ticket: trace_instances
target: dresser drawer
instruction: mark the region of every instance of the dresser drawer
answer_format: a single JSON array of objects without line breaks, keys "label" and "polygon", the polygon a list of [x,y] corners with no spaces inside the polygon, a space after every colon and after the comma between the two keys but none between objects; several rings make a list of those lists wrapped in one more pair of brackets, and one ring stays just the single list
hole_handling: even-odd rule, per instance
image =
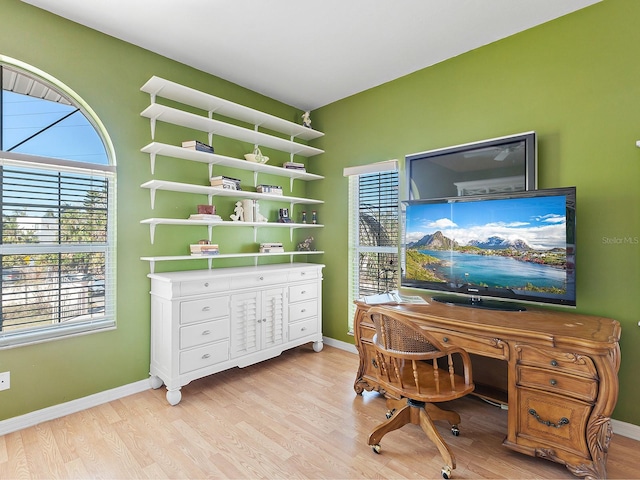
[{"label": "dresser drawer", "polygon": [[180,307],[180,324],[186,324],[226,316],[230,314],[229,296],[218,296],[199,300],[185,301],[181,302]]},{"label": "dresser drawer", "polygon": [[518,366],[517,371],[517,381],[518,385],[542,389],[548,392],[553,392],[588,401],[593,401],[597,397],[598,389],[598,382],[594,380],[557,371],[534,367],[522,366]]},{"label": "dresser drawer", "polygon": [[307,284],[304,284],[292,286],[289,287],[289,301],[292,303],[317,298],[318,294],[318,287],[317,283],[311,283]]},{"label": "dresser drawer", "polygon": [[559,350],[540,348],[528,345],[524,345],[518,344],[515,349],[516,350],[518,363],[552,369],[580,375],[591,378],[597,378],[597,371],[593,361],[589,357]]},{"label": "dresser drawer", "polygon": [[518,394],[521,400],[517,403],[518,409],[518,429],[516,437],[518,444],[539,449],[543,445],[553,449],[559,449],[584,458],[590,458],[585,433],[587,424],[592,408],[590,404],[576,400],[569,399],[564,396],[550,394],[524,388],[518,388]]},{"label": "dresser drawer", "polygon": [[253,275],[245,275],[238,277],[231,277],[231,289],[244,289],[254,287],[259,287],[263,285],[271,285],[281,283],[286,283],[288,279],[288,272],[264,272],[260,273],[257,273]]},{"label": "dresser drawer", "polygon": [[230,320],[228,316],[217,320],[186,326],[180,328],[180,349],[184,349],[213,342],[229,338],[230,332]]},{"label": "dresser drawer", "polygon": [[316,317],[289,324],[289,342],[306,336],[317,333],[317,325],[318,321]]},{"label": "dresser drawer", "polygon": [[317,316],[318,310],[318,304],[317,300],[311,300],[311,301],[295,303],[296,304],[290,304],[289,309],[289,321],[293,322],[309,317],[313,317]]},{"label": "dresser drawer", "polygon": [[289,274],[289,281],[292,282],[310,279],[318,279],[319,270],[315,268],[312,269],[303,269],[291,271]]},{"label": "dresser drawer", "polygon": [[188,296],[205,294],[210,293],[223,292],[228,290],[230,283],[228,278],[215,278],[217,279],[197,280],[180,282],[179,292],[179,296]]},{"label": "dresser drawer", "polygon": [[220,342],[211,344],[185,351],[180,352],[180,374],[184,374],[202,368],[204,368],[229,359],[229,341],[225,340]]}]

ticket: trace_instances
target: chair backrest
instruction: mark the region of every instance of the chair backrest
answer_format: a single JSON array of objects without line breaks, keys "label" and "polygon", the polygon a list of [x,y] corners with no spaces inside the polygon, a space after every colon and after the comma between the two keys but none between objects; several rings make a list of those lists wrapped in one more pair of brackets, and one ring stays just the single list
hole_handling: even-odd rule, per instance
[{"label": "chair backrest", "polygon": [[368,314],[376,327],[376,333],[373,338],[376,353],[375,368],[380,386],[389,394],[396,397],[405,397],[424,402],[438,402],[452,400],[470,393],[474,388],[470,358],[467,352],[461,348],[442,344],[437,338],[411,320],[408,316],[390,307],[373,307]]}]

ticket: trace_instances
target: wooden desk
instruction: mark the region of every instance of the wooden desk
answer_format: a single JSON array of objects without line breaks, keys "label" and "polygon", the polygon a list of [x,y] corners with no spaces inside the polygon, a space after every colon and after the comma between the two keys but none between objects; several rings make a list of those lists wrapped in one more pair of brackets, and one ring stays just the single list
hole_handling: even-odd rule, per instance
[{"label": "wooden desk", "polygon": [[[509,312],[454,306],[431,301],[428,305],[405,305],[384,307],[404,312],[426,329],[439,335],[443,342],[459,346],[476,355],[505,360],[508,366],[508,433],[502,445],[524,454],[541,457],[563,464],[577,477],[606,478],[606,458],[611,436],[610,416],[617,402],[620,358],[619,341],[621,331],[619,322],[611,319],[572,313],[530,309],[523,312]],[[366,314],[370,306],[356,301],[357,307],[354,322],[354,333],[360,360],[354,387],[359,395],[364,390],[379,390],[372,364],[374,353],[372,338],[375,332],[372,322]]]}]

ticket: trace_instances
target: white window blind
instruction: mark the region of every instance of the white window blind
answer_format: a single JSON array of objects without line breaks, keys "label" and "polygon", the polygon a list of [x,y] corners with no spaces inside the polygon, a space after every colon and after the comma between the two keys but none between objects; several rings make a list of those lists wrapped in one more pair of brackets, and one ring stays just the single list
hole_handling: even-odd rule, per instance
[{"label": "white window blind", "polygon": [[398,179],[397,162],[391,161],[352,169],[345,169],[345,175],[349,171],[356,173],[350,176],[350,200],[349,204],[350,214],[349,236],[350,248],[350,293],[349,330],[352,331],[355,308],[353,301],[364,296],[385,292],[397,288],[398,280],[399,214]]}]

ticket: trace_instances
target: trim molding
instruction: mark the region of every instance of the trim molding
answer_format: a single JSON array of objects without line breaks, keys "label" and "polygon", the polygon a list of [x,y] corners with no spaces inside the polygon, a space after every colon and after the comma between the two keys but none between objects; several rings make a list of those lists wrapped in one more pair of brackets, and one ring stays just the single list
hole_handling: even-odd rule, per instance
[{"label": "trim molding", "polygon": [[74,400],[35,411],[30,413],[0,421],[0,436],[10,433],[74,413],[134,394],[151,389],[148,378],[137,382],[101,392]]},{"label": "trim molding", "polygon": [[[74,413],[118,399],[148,390],[151,386],[147,378],[136,382],[68,402],[39,410],[23,415],[0,421],[0,436]],[[640,441],[640,426],[612,419],[611,422],[614,434],[623,436]],[[327,345],[355,354],[359,353],[354,345],[346,342],[324,337],[323,342]]]}]

